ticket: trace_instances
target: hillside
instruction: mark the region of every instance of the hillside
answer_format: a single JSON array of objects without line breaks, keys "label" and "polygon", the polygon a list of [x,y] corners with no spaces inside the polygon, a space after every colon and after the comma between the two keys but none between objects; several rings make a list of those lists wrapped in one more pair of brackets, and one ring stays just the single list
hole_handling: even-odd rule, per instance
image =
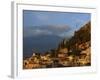
[{"label": "hillside", "polygon": [[70,49],[76,49],[78,45],[81,45],[83,43],[92,41],[91,40],[91,23],[89,22],[86,24],[77,31],[74,32],[74,36],[71,36],[73,37],[68,40],[70,41],[66,41],[66,45],[63,45]]},{"label": "hillside", "polygon": [[91,37],[91,33],[90,35],[91,31],[91,27],[90,29],[91,23],[89,22],[86,24],[77,31],[75,31],[74,36],[70,39],[70,43],[73,44],[78,43],[79,44],[85,42],[90,41]]}]

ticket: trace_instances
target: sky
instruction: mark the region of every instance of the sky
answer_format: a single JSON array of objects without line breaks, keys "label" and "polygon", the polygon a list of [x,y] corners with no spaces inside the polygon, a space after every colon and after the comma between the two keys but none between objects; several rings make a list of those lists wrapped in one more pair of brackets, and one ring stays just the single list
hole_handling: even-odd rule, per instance
[{"label": "sky", "polygon": [[81,27],[89,21],[91,20],[91,14],[89,13],[83,13],[67,12],[59,12],[43,11],[37,11],[27,10],[23,10],[23,19],[24,33],[24,37],[32,36],[45,35],[54,35],[58,36],[63,37],[71,35],[73,35],[74,31],[78,30]]},{"label": "sky", "polygon": [[24,56],[29,56],[29,55],[31,56],[33,52],[46,53],[44,52],[51,50],[49,49],[53,49],[57,48],[58,45],[61,40],[65,38],[67,39],[70,38],[74,35],[74,32],[78,30],[84,25],[91,20],[91,14],[87,13],[83,13],[67,12],[60,12],[40,11],[24,10],[23,11],[23,47],[24,45],[23,50]]}]

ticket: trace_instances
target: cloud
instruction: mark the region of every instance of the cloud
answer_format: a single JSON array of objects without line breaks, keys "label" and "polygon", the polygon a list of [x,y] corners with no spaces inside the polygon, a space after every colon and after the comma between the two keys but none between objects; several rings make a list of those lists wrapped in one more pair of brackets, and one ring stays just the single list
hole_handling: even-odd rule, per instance
[{"label": "cloud", "polygon": [[36,29],[32,30],[34,29],[28,29],[23,31],[26,33],[24,33],[24,37],[34,36],[45,35],[52,35],[52,32],[47,30]]},{"label": "cloud", "polygon": [[43,26],[38,26],[28,27],[24,29],[24,33],[25,31],[24,35],[25,37],[28,36],[33,36],[46,35],[55,35],[61,37],[62,36],[63,37],[67,35],[67,32],[71,30],[71,28],[66,25],[55,25],[57,26],[53,25],[45,25]]},{"label": "cloud", "polygon": [[37,35],[35,36],[40,35],[48,35],[53,34],[49,31],[47,30],[35,29],[37,30],[32,30],[33,35]]},{"label": "cloud", "polygon": [[69,27],[66,25],[55,25],[57,26],[52,26],[48,27],[48,29],[53,31],[54,32],[59,33],[63,32],[68,31],[70,27]]}]

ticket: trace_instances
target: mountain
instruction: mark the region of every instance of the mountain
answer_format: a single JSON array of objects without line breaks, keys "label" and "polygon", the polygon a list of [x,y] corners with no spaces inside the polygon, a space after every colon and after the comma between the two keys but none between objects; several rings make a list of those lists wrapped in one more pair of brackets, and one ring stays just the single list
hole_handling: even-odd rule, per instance
[{"label": "mountain", "polygon": [[[78,49],[77,45],[78,46],[84,43],[88,43],[86,42],[90,43],[91,39],[91,22],[89,22],[87,23],[77,31],[75,31],[73,36],[68,40],[64,39],[59,43],[58,48],[61,47],[63,48],[66,47],[70,50],[76,50]],[[74,52],[75,52],[76,51],[74,51]]]},{"label": "mountain", "polygon": [[75,31],[74,36],[70,39],[68,43],[71,45],[70,48],[75,48],[76,47],[75,44],[79,44],[78,45],[86,42],[91,41],[91,23],[89,22],[86,24],[77,31]]}]

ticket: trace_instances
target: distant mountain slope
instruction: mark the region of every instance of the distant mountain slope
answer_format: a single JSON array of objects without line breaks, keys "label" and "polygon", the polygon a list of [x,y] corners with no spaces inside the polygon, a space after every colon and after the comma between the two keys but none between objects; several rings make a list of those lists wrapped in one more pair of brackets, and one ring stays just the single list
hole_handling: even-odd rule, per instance
[{"label": "distant mountain slope", "polygon": [[79,44],[90,41],[91,39],[91,23],[89,22],[86,24],[77,31],[75,31],[74,36],[69,40],[69,44],[72,45],[70,46],[74,48],[76,43]]},{"label": "distant mountain slope", "polygon": [[[76,48],[76,44],[79,45],[81,44],[89,41],[90,43],[91,39],[91,23],[89,22],[87,23],[77,31],[74,32],[74,34],[69,40],[63,39],[61,43],[59,43],[59,46],[62,47],[66,47],[70,49],[75,49]],[[66,43],[66,44],[65,45],[65,43]]]}]

